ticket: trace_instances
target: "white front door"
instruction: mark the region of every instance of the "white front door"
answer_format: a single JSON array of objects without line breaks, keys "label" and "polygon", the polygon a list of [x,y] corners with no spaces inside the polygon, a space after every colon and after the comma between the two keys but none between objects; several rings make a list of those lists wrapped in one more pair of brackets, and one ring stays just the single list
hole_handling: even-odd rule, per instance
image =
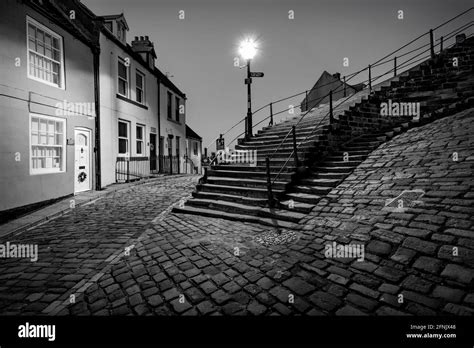
[{"label": "white front door", "polygon": [[90,190],[91,188],[91,156],[90,152],[92,148],[91,143],[91,133],[89,130],[81,129],[75,129],[75,177],[75,185],[74,187],[75,193]]}]

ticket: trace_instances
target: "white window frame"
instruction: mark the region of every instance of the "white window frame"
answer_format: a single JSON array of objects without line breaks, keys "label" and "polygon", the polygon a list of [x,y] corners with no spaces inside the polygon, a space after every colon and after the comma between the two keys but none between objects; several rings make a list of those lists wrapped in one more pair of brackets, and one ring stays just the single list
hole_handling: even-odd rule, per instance
[{"label": "white window frame", "polygon": [[[30,113],[29,116],[29,166],[30,170],[29,171],[30,175],[54,174],[66,172],[66,168],[67,144],[66,145],[67,122],[65,118],[55,117],[42,115],[40,114]],[[48,145],[32,144],[32,118],[51,120],[55,122],[62,122],[62,126],[63,130],[62,135],[62,145]],[[58,147],[62,149],[62,156],[61,161],[60,168],[33,168],[33,146],[38,146],[58,148]],[[39,131],[38,133],[38,139],[39,137]]]},{"label": "white window frame", "polygon": [[[117,137],[118,141],[117,145],[118,157],[130,157],[130,149],[131,143],[130,145],[131,138],[130,134],[131,126],[131,122],[126,120],[120,119],[118,121]],[[121,137],[119,133],[119,123],[123,123],[127,125],[127,137]],[[125,139],[127,142],[127,152],[125,153],[120,153],[119,151],[120,145],[120,139]]]},{"label": "white window frame", "polygon": [[[141,104],[145,104],[145,87],[146,85],[145,74],[140,71],[141,70],[136,69],[135,83],[136,85],[136,94],[135,98],[137,102]],[[140,87],[138,87],[137,80],[137,75],[140,75],[142,79],[142,86]],[[138,95],[137,90],[141,90],[142,94],[142,101],[139,101],[138,99]]]},{"label": "white window frame", "polygon": [[[118,57],[117,66],[117,93],[120,95],[124,97],[129,98],[130,92],[130,66],[126,66],[126,60],[120,57]],[[124,63],[122,64],[125,66],[127,78],[125,81],[119,74],[118,67],[119,63]],[[119,80],[124,80],[126,84],[126,94],[124,94],[120,93],[120,89]]]},{"label": "white window frame", "polygon": [[[136,124],[136,152],[137,156],[144,156],[146,155],[145,144],[145,125],[140,124]],[[141,128],[142,130],[142,139],[138,138],[138,128]],[[138,151],[138,143],[140,143],[142,144],[141,149],[142,147],[142,151],[140,154]]]},{"label": "white window frame", "polygon": [[[26,16],[26,38],[27,60],[27,77],[30,79],[64,90],[65,88],[64,50],[63,37],[50,29],[29,16]],[[60,70],[59,68],[60,80],[59,85],[40,78],[33,75],[30,70],[30,59],[29,36],[29,24],[31,24],[42,30],[46,33],[58,39],[60,52],[60,61],[54,61],[60,63]],[[31,50],[35,54],[39,56],[43,56],[43,55],[35,51]],[[50,60],[54,60],[50,58],[45,56],[43,58]]]}]

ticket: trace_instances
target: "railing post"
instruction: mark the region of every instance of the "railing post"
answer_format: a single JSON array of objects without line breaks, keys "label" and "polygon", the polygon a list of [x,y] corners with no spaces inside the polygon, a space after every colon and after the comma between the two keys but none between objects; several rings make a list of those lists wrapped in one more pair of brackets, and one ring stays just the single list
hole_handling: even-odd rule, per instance
[{"label": "railing post", "polygon": [[333,92],[334,91],[330,90],[329,97],[329,104],[330,120],[330,125],[333,124],[334,120],[333,111]]},{"label": "railing post", "polygon": [[128,156],[126,160],[127,164],[127,178],[126,182],[128,183],[129,181],[129,173],[130,175],[129,169],[130,159]]},{"label": "railing post", "polygon": [[268,202],[270,207],[273,207],[274,205],[274,201],[273,197],[271,180],[270,167],[270,160],[268,156],[266,158],[266,170],[267,182],[267,186]]},{"label": "railing post", "polygon": [[441,36],[440,39],[440,54],[443,50],[443,36]]},{"label": "railing post", "polygon": [[208,167],[204,167],[204,170],[203,183],[206,183],[207,182],[208,172]]},{"label": "railing post", "polygon": [[371,71],[371,66],[369,63],[368,68],[368,73],[369,79],[368,78],[369,82],[368,80],[369,86],[369,92],[373,91],[372,90]]},{"label": "railing post", "polygon": [[273,126],[274,123],[273,118],[273,112],[272,103],[273,105],[272,101],[269,105],[270,109],[270,123],[268,124]]},{"label": "railing post", "polygon": [[305,93],[305,111],[308,111],[308,90],[306,90]]},{"label": "railing post", "polygon": [[394,60],[394,77],[398,76],[397,75],[397,58],[395,55]]},{"label": "railing post", "polygon": [[346,78],[344,75],[343,80],[344,85],[343,88],[344,86],[343,93],[343,97],[346,97]]},{"label": "railing post", "polygon": [[435,57],[434,46],[434,38],[433,31],[434,30],[430,29],[430,46],[431,58],[434,58]]},{"label": "railing post", "polygon": [[299,168],[299,161],[297,152],[296,137],[296,129],[294,125],[292,127],[293,143],[294,161],[296,169],[298,166]]}]

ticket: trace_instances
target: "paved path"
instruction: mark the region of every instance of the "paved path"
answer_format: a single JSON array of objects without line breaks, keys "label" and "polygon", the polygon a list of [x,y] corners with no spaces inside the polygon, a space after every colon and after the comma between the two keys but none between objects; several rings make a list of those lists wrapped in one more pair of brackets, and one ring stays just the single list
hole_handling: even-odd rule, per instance
[{"label": "paved path", "polygon": [[[0,311],[6,314],[27,313],[94,315],[324,315],[328,314],[349,315],[426,315],[443,314],[472,315],[474,311],[474,177],[474,114],[471,110],[410,131],[391,140],[372,153],[362,165],[315,208],[295,231],[282,230],[280,235],[268,227],[219,219],[162,212],[171,204],[190,193],[197,178],[171,178],[159,185],[139,187],[126,194],[101,200],[42,226],[20,237],[26,243],[40,243],[40,261],[0,260]],[[325,250],[332,245],[364,246],[363,262],[354,257],[332,257]],[[262,235],[277,241],[288,237],[289,242],[281,244],[262,244]]]}]

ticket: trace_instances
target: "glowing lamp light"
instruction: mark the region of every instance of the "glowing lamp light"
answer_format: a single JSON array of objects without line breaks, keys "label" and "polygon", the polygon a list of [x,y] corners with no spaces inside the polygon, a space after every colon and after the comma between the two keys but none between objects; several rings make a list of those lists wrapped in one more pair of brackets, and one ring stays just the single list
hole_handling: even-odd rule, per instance
[{"label": "glowing lamp light", "polygon": [[240,46],[239,47],[239,53],[242,57],[242,58],[246,60],[250,60],[253,59],[257,52],[257,46],[255,42],[252,39],[248,38],[241,42]]}]

